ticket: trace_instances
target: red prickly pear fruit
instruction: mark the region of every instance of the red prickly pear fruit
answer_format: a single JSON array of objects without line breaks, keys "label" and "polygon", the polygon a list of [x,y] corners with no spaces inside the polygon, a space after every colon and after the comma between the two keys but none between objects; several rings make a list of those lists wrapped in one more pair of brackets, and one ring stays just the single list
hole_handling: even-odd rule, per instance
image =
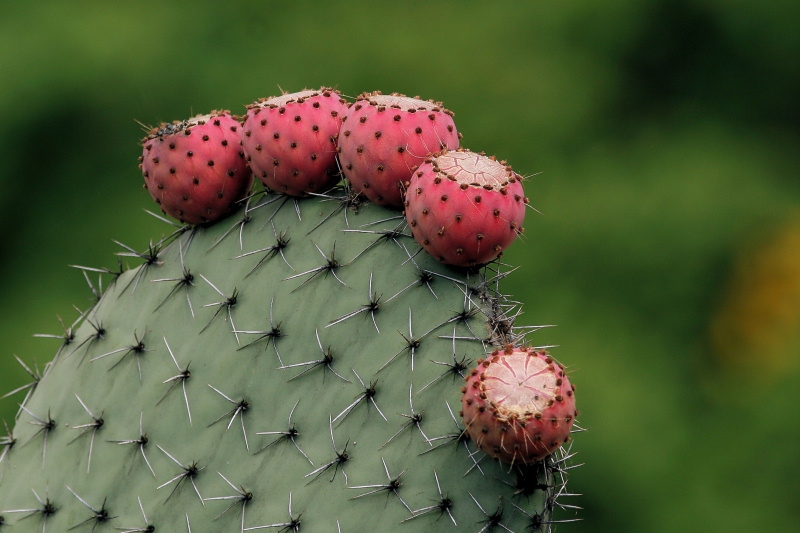
[{"label": "red prickly pear fruit", "polygon": [[576,416],[574,389],[567,377],[563,365],[558,364],[544,351],[537,351],[529,348],[508,346],[504,351],[495,350],[488,358],[478,361],[477,368],[472,370],[462,391],[462,417],[468,434],[481,450],[503,462],[529,464],[547,457],[567,441]]},{"label": "red prickly pear fruit", "polygon": [[305,196],[309,193],[322,192],[334,184],[340,178],[336,157],[337,141],[341,124],[349,106],[337,91],[323,87],[317,91],[307,90],[262,100],[248,106],[244,124],[243,150],[252,171],[266,187],[276,192],[294,196]]},{"label": "red prickly pear fruit", "polygon": [[412,175],[405,194],[405,216],[416,241],[440,262],[456,266],[471,266],[488,262],[499,257],[523,230],[526,202],[520,177],[505,163],[484,155],[460,149],[456,151],[445,151],[427,158]]},{"label": "red prickly pear fruit", "polygon": [[241,147],[241,125],[228,111],[215,111],[207,115],[200,115],[184,121],[178,121],[155,128],[143,140],[143,153],[141,164],[146,188],[163,212],[185,223],[196,224],[212,222],[228,215],[234,208],[235,204],[246,196],[251,187],[253,179],[248,169]]},{"label": "red prickly pear fruit", "polygon": [[378,93],[362,93],[351,106],[345,118],[339,140],[339,155],[342,171],[356,193],[361,194],[377,204],[402,209],[402,188],[411,176],[413,168],[417,166],[431,153],[458,148],[460,136],[455,127],[451,113],[439,103],[407,97],[399,94],[385,95]]}]

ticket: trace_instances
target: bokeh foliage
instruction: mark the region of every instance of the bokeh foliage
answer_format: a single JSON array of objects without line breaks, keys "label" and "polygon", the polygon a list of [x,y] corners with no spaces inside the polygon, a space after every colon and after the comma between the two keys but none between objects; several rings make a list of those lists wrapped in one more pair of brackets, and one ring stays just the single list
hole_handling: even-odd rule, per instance
[{"label": "bokeh foliage", "polygon": [[[740,0],[590,1],[363,3],[345,2],[33,2],[4,4],[0,30],[0,141],[7,151],[0,172],[1,392],[25,383],[26,376],[12,355],[42,364],[54,355],[58,341],[31,338],[33,333],[59,333],[58,314],[69,325],[91,296],[81,274],[68,264],[115,267],[116,240],[141,248],[167,231],[165,225],[141,211],[152,206],[136,167],[142,123],[154,124],[224,107],[240,113],[246,103],[278,93],[335,84],[346,95],[380,89],[442,100],[454,113],[465,146],[504,158],[529,178],[525,191],[542,214],[529,213],[524,241],[513,246],[505,258],[520,268],[504,287],[525,304],[524,324],[559,324],[538,334],[540,344],[557,344],[556,357],[572,366],[585,428],[574,445],[584,466],[573,472],[571,490],[582,493],[583,524],[559,528],[566,531],[797,530],[798,467],[800,347],[800,276],[797,269],[800,149],[800,3],[783,0],[760,5]],[[17,409],[12,398],[0,402],[3,417],[10,420]]]}]

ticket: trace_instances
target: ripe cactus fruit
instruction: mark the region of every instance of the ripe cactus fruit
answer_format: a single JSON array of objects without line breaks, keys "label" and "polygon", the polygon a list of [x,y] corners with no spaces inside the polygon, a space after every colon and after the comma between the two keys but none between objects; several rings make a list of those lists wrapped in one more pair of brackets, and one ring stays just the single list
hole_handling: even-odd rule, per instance
[{"label": "ripe cactus fruit", "polygon": [[343,123],[339,143],[339,155],[343,173],[356,193],[361,194],[377,204],[402,209],[402,187],[410,179],[413,168],[421,163],[428,154],[446,149],[458,149],[460,136],[455,127],[452,113],[436,102],[407,97],[396,93],[385,95],[376,92],[361,94],[350,108]]},{"label": "ripe cactus fruit", "polygon": [[248,170],[241,147],[241,128],[239,122],[226,111],[217,111],[207,115],[199,115],[188,120],[165,124],[153,129],[143,140],[143,154],[140,159],[146,188],[163,212],[183,222],[194,224],[212,222],[228,215],[236,203],[247,194],[252,184],[252,176]]},{"label": "ripe cactus fruit", "polygon": [[523,230],[522,225],[528,200],[524,196],[521,180],[505,162],[463,149],[435,154],[424,161],[411,177],[406,195],[406,218],[416,241],[428,252],[441,262],[456,266],[471,266],[485,263],[499,257]]},{"label": "ripe cactus fruit", "polygon": [[558,364],[544,351],[509,346],[503,351],[496,350],[471,371],[462,395],[462,415],[466,429],[472,439],[482,451],[504,462],[528,464],[544,459],[569,440],[569,435],[576,416],[574,389],[569,380],[562,365]]},{"label": "ripe cactus fruit", "polygon": [[337,139],[342,121],[347,111],[347,104],[337,91],[324,87],[317,91],[307,90],[262,100],[249,106],[243,125],[244,130],[243,149],[252,171],[264,185],[274,191],[294,196],[303,196],[309,193],[324,191],[338,181],[339,172],[336,160]]}]

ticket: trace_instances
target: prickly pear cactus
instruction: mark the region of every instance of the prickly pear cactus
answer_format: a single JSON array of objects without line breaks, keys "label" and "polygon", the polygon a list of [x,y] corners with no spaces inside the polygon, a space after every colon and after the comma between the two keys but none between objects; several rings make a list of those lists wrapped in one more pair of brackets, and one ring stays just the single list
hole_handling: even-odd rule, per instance
[{"label": "prickly pear cactus", "polygon": [[505,267],[495,262],[473,272],[441,265],[414,242],[401,214],[351,197],[341,188],[326,195],[299,199],[262,192],[231,217],[208,227],[183,227],[142,253],[129,249],[121,254],[144,260],[136,269],[105,273],[106,291],[91,283],[98,300],[64,336],[55,358],[30,387],[14,395],[21,405],[16,426],[1,442],[0,522],[14,531],[135,531],[202,532],[262,530],[338,532],[389,531],[548,531],[564,491],[566,450],[534,464],[510,466],[491,459],[471,444],[459,415],[463,379],[481,356],[506,343],[522,343],[524,331],[512,327],[516,305],[498,292]]}]

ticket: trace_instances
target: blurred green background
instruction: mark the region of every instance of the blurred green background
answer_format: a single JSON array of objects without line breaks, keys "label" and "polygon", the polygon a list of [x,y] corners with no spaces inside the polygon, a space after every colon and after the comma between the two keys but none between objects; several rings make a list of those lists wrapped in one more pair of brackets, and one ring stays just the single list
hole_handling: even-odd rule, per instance
[{"label": "blurred green background", "polygon": [[[505,257],[520,268],[504,287],[526,305],[520,324],[559,324],[534,335],[535,344],[558,344],[553,353],[571,368],[585,432],[575,438],[576,461],[586,465],[572,471],[570,490],[580,493],[582,524],[559,526],[559,532],[800,531],[800,212],[800,3],[795,0],[758,3],[735,0],[456,2],[292,2],[3,2],[0,31],[0,145],[7,151],[0,166],[0,296],[0,391],[8,391],[28,381],[13,355],[42,364],[51,359],[60,342],[31,335],[61,332],[57,314],[71,324],[92,297],[81,274],[67,264],[116,267],[114,238],[141,249],[169,229],[142,211],[153,208],[137,167],[141,123],[156,124],[223,107],[238,112],[257,98],[332,84],[351,97],[363,91],[399,92],[443,101],[454,113],[465,146],[507,159],[518,172],[531,176],[525,190],[540,213],[528,212],[525,237]],[[22,395],[0,401],[0,416],[11,421]]]}]

